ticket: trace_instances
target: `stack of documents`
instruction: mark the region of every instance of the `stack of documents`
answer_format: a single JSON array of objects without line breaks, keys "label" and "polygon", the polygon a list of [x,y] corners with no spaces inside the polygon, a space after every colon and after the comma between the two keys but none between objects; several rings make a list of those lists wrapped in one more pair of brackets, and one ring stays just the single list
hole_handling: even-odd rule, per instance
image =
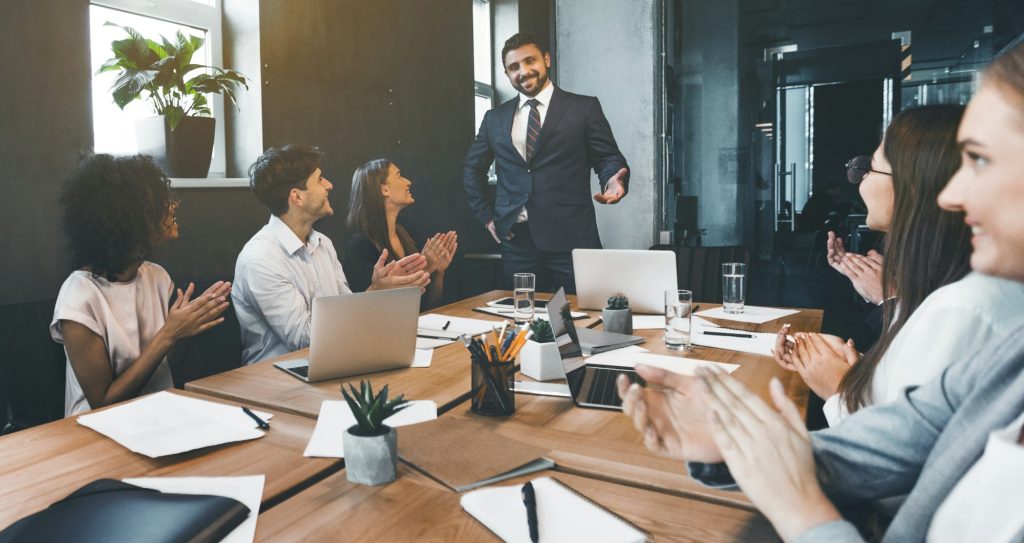
[{"label": "stack of documents", "polygon": [[[101,411],[78,416],[77,422],[110,438],[132,451],[153,458],[185,452],[206,447],[262,437],[266,432],[257,429],[255,421],[239,407],[197,399],[165,391],[160,392]],[[273,414],[257,411],[253,412],[266,422]]]},{"label": "stack of documents", "polygon": [[691,342],[696,345],[742,352],[766,356],[772,356],[772,352],[776,339],[776,333],[768,332],[756,332],[725,328],[693,315],[692,320]]},{"label": "stack of documents", "polygon": [[[501,317],[508,319],[513,318],[515,310],[510,308],[487,306],[473,308],[474,311]],[[534,318],[545,320],[549,320],[546,309],[537,308],[534,313]],[[587,313],[579,311],[570,311],[571,319],[580,319],[588,317]]]},{"label": "stack of documents", "polygon": [[[343,435],[348,428],[357,424],[356,419],[346,401],[328,401],[322,402],[320,411],[314,431],[304,453],[308,457],[319,457],[344,458]],[[437,415],[436,402],[424,400],[422,401],[411,401],[409,406],[401,410],[385,420],[385,424],[392,427],[398,427],[436,419]]]},{"label": "stack of documents", "polygon": [[221,496],[237,500],[249,508],[250,516],[226,536],[220,543],[251,543],[254,539],[258,514],[262,498],[265,479],[264,474],[256,476],[230,477],[156,477],[123,479],[123,482],[137,486],[157,490],[165,493]]},{"label": "stack of documents", "polygon": [[[645,533],[627,521],[581,495],[562,483],[550,477],[541,477],[531,481],[536,499],[538,535],[540,541],[596,541],[618,543],[644,542],[648,539]],[[531,542],[526,510],[521,493],[522,485],[515,485],[482,489],[467,493],[460,499],[463,509],[505,542]]]}]

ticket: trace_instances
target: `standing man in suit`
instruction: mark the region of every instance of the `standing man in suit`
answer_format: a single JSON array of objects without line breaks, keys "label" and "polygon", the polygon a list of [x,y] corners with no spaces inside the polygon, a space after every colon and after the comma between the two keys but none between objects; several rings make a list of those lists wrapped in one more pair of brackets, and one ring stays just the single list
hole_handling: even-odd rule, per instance
[{"label": "standing man in suit", "polygon": [[[537,290],[554,290],[563,285],[570,294],[576,292],[571,253],[573,248],[601,248],[595,212],[590,196],[590,168],[598,175],[602,190],[592,198],[602,204],[615,204],[628,193],[629,167],[619,150],[597,98],[572,94],[554,86],[549,77],[550,54],[535,35],[522,31],[506,40],[502,52],[503,70],[520,95],[487,112],[464,161],[464,185],[470,209],[501,246],[505,282],[510,285],[513,272],[531,272],[537,274]],[[493,161],[497,172],[496,196],[492,199],[488,194],[487,173]]]}]

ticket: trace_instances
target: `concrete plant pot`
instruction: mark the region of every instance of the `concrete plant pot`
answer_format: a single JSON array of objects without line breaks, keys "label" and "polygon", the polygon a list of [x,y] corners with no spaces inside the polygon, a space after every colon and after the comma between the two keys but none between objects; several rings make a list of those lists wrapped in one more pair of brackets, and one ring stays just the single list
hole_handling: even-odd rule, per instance
[{"label": "concrete plant pot", "polygon": [[605,331],[609,332],[627,334],[632,334],[633,330],[632,321],[632,315],[631,308],[619,309],[612,309],[604,308],[602,314],[603,326]]},{"label": "concrete plant pot", "polygon": [[361,436],[351,433],[359,427],[353,426],[343,434],[343,446],[347,479],[355,483],[374,486],[392,482],[396,479],[397,453],[397,434],[394,428],[387,427],[388,433],[376,436]]},{"label": "concrete plant pot", "polygon": [[564,369],[556,343],[552,342],[540,343],[528,340],[519,353],[517,360],[522,374],[539,381],[544,381],[565,378]]}]

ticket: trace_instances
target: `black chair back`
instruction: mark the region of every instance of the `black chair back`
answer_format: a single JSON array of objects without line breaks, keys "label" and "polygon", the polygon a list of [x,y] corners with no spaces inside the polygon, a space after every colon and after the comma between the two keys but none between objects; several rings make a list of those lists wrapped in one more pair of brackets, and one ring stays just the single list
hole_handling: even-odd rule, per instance
[{"label": "black chair back", "polygon": [[743,246],[705,247],[680,247],[668,245],[654,245],[650,250],[670,250],[676,253],[677,274],[678,288],[692,291],[694,301],[722,303],[722,277],[721,264],[729,262],[741,262],[747,264],[747,280],[745,286],[749,291],[751,251]]},{"label": "black chair back", "polygon": [[[175,387],[184,388],[184,383],[240,367],[242,350],[240,326],[232,304],[223,312],[224,322],[201,334],[179,341],[172,353],[169,362]],[[196,282],[195,293],[203,293],[213,282],[203,284]]]},{"label": "black chair back", "polygon": [[64,406],[66,356],[63,347],[51,339],[49,332],[56,298],[34,302],[8,305],[0,307],[0,391],[0,435],[63,418]]}]

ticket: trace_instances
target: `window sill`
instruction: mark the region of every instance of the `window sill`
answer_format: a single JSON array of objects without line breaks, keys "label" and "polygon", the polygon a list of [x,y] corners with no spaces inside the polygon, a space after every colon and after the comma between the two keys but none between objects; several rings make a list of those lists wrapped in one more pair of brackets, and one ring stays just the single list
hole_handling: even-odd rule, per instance
[{"label": "window sill", "polygon": [[248,178],[236,178],[210,177],[208,178],[171,178],[171,187],[175,189],[194,189],[217,188],[244,188],[248,189],[250,187]]}]

